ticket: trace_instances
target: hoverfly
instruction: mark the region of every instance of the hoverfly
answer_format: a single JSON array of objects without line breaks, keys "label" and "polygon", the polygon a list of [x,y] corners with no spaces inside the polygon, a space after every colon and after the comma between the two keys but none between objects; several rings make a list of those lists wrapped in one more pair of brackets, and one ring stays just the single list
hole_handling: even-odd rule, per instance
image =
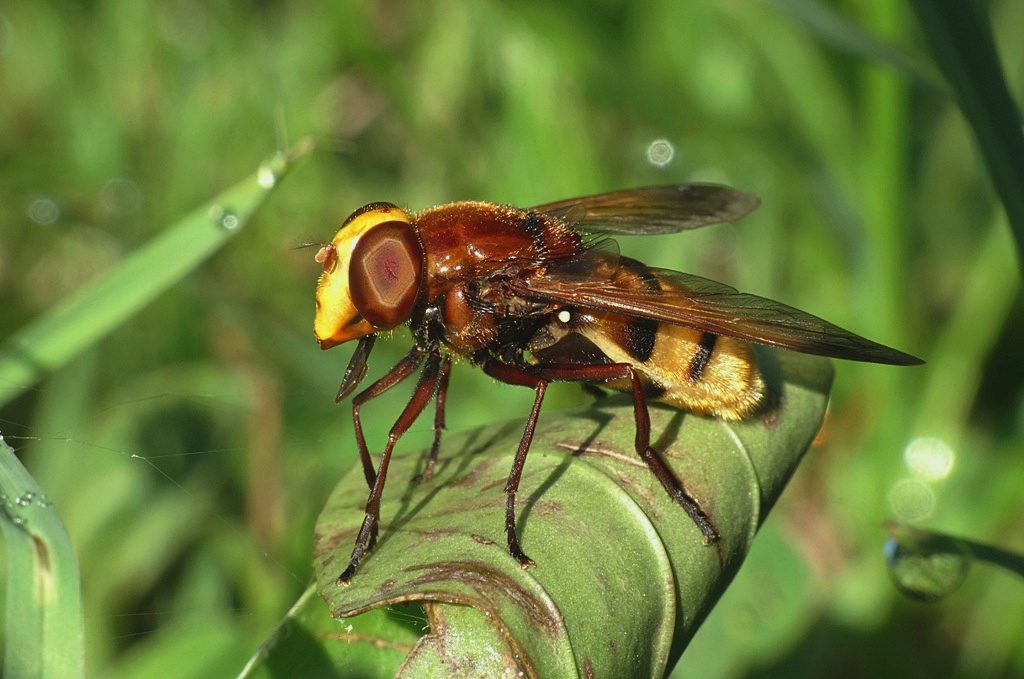
[{"label": "hoverfly", "polygon": [[[561,201],[525,210],[487,202],[456,202],[413,213],[383,201],[357,209],[315,257],[323,266],[316,292],[315,333],[323,349],[359,339],[336,396],[339,402],[351,394],[365,377],[368,357],[378,334],[405,324],[412,331],[414,346],[398,364],[352,400],[354,431],[370,496],[352,555],[337,583],[346,585],[377,538],[381,498],[393,447],[431,401],[435,401],[434,439],[420,479],[430,478],[438,456],[452,356],[463,357],[500,382],[533,388],[536,395],[506,483],[505,531],[509,553],[525,568],[533,563],[520,547],[515,528],[515,497],[548,383],[567,380],[632,394],[636,427],[636,451],[665,489],[699,527],[706,544],[719,539],[711,519],[650,446],[649,399],[697,413],[734,421],[752,415],[765,403],[766,389],[750,342],[843,359],[900,365],[920,364],[921,360],[864,338],[797,309],[693,275],[653,268],[618,254],[612,241],[590,234],[666,234],[738,219],[759,205],[755,196],[720,185],[691,184],[641,188]],[[371,460],[360,421],[360,407],[408,378],[419,367],[421,372],[410,400],[391,429],[377,470]]]}]

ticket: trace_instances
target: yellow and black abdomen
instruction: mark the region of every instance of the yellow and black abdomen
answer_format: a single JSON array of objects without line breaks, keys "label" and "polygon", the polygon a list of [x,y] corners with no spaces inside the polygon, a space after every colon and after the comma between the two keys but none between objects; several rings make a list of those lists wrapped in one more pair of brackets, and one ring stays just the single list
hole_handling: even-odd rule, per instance
[{"label": "yellow and black abdomen", "polygon": [[[616,313],[574,309],[563,309],[535,334],[528,346],[535,361],[541,363],[591,365],[615,363],[632,365],[639,377],[648,398],[699,414],[715,416],[728,420],[738,420],[751,415],[764,400],[766,389],[752,346],[743,341],[690,328]],[[629,378],[597,383],[603,387],[629,393],[633,390]]]},{"label": "yellow and black abdomen", "polygon": [[[764,398],[765,388],[751,344],[730,337],[720,336],[686,327],[609,313],[598,313],[576,329],[613,363],[632,363],[651,398],[691,412],[716,416],[730,420],[738,420],[752,413]],[[603,384],[609,388],[627,392],[632,388],[625,379]]]},{"label": "yellow and black abdomen", "polygon": [[[764,399],[766,389],[752,346],[747,342],[689,327],[613,311],[570,308],[560,310],[533,340],[530,347],[536,357],[548,362],[627,363],[632,365],[641,379],[647,397],[692,412],[733,420],[741,419],[753,413]],[[673,290],[673,283],[639,262],[623,257],[618,260],[616,269],[610,278],[615,287],[636,293],[639,299]],[[629,379],[617,379],[601,385],[628,393],[633,389]]]}]

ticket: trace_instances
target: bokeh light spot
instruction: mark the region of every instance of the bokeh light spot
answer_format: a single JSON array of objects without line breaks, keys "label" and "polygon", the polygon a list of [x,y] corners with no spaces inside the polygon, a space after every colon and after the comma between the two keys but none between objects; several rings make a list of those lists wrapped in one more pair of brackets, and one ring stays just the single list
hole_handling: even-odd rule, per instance
[{"label": "bokeh light spot", "polygon": [[917,477],[922,480],[932,482],[946,478],[952,470],[955,458],[955,454],[951,447],[942,439],[935,437],[917,437],[909,442],[904,451],[904,461],[908,469]]},{"label": "bokeh light spot", "polygon": [[45,197],[39,197],[31,200],[26,210],[30,219],[35,223],[46,226],[54,223],[60,218],[60,207],[52,200]]},{"label": "bokeh light spot", "polygon": [[667,139],[658,139],[653,141],[648,145],[646,153],[647,159],[650,164],[656,167],[662,168],[671,163],[675,156],[675,150],[673,145]]},{"label": "bokeh light spot", "polygon": [[914,478],[905,478],[896,482],[890,490],[888,497],[890,508],[900,521],[919,521],[932,513],[935,505],[935,495],[931,488],[921,480]]}]

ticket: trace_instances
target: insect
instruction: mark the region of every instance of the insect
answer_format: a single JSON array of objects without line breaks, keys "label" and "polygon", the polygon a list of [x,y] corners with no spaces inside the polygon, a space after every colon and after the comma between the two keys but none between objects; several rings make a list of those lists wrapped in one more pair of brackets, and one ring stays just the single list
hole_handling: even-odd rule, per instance
[{"label": "insect", "polygon": [[[506,483],[505,531],[509,553],[525,568],[534,564],[519,545],[515,523],[516,494],[548,383],[570,381],[632,394],[636,432],[636,451],[664,488],[698,526],[706,544],[719,539],[712,520],[650,445],[649,399],[697,413],[735,421],[754,414],[765,401],[766,389],[750,342],[843,359],[902,365],[921,363],[919,359],[864,338],[797,309],[693,275],[651,267],[619,254],[607,234],[666,234],[738,219],[758,206],[753,195],[720,185],[692,184],[641,188],[561,201],[525,210],[487,202],[456,202],[413,213],[383,201],[357,209],[315,257],[323,268],[317,287],[314,331],[323,349],[359,339],[336,396],[339,402],[354,392],[366,375],[368,358],[379,333],[406,325],[415,340],[406,357],[352,400],[354,431],[369,495],[351,559],[337,583],[346,585],[377,539],[382,492],[394,446],[433,398],[435,406],[433,443],[420,479],[430,479],[438,457],[452,357],[463,357],[500,382],[532,388],[536,395]],[[390,430],[378,469],[374,468],[361,426],[360,408],[412,375],[419,368],[420,373],[410,400]]]}]

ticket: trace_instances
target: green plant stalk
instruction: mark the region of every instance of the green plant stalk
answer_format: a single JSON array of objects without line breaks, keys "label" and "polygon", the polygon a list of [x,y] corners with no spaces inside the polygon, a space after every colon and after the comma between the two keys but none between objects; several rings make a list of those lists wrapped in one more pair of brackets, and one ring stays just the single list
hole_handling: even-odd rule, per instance
[{"label": "green plant stalk", "polygon": [[0,406],[4,405],[30,386],[44,374],[60,367],[102,338],[180,280],[222,246],[248,222],[289,168],[312,149],[312,143],[305,141],[265,161],[257,172],[194,211],[125,259],[118,267],[13,335],[0,348]]},{"label": "green plant stalk", "polygon": [[910,4],[914,10],[935,58],[950,84],[960,107],[975,133],[995,188],[1004,205],[1014,237],[1018,258],[1018,268],[1024,260],[1024,172],[1024,140],[1020,111],[1009,93],[997,53],[990,25],[977,3],[952,0],[912,0]]},{"label": "green plant stalk", "polygon": [[968,270],[961,296],[939,335],[929,359],[930,369],[929,378],[918,403],[914,433],[943,437],[955,450],[959,446],[982,376],[980,368],[995,343],[1013,305],[1018,287],[1006,283],[1013,277],[1016,264],[1013,260],[1011,238],[999,219],[994,221]]},{"label": "green plant stalk", "polygon": [[[907,167],[908,99],[898,74],[887,68],[880,68],[872,64],[861,67],[861,84],[864,95],[864,110],[857,196],[861,204],[862,228],[865,238],[863,260],[859,268],[863,279],[860,300],[865,322],[862,331],[881,335],[896,346],[905,346],[908,329],[903,309],[906,242],[908,235],[905,205]],[[905,10],[897,5],[867,2],[860,7],[865,22],[886,39],[897,38]],[[877,378],[885,382],[881,393],[895,393],[901,376],[899,371],[883,371]],[[884,401],[874,407],[885,408]]]},{"label": "green plant stalk", "polygon": [[[857,328],[869,336],[882,337],[895,346],[906,346],[910,327],[906,310],[906,257],[908,236],[906,207],[908,150],[908,97],[899,75],[891,69],[865,63],[859,70],[863,99],[856,194],[861,216],[860,228],[864,238],[858,266],[859,282],[857,299],[863,322]],[[874,33],[888,40],[897,40],[906,14],[906,9],[899,5],[866,1],[858,3],[859,14]],[[908,376],[899,370],[882,370],[873,376],[874,386],[880,396],[867,404],[869,420],[875,422],[900,411],[891,397],[902,392],[901,383]],[[899,444],[896,428],[880,426],[867,430],[860,444],[867,450],[894,450]],[[879,467],[872,465],[872,469],[863,469],[868,474],[878,473]]]},{"label": "green plant stalk", "polygon": [[890,521],[885,527],[892,537],[906,549],[921,554],[947,553],[982,562],[1002,568],[1011,573],[1024,577],[1024,555],[992,545],[953,535],[918,528]]},{"label": "green plant stalk", "polygon": [[7,558],[6,646],[2,676],[24,679],[71,679],[84,676],[84,623],[79,569],[71,541],[57,513],[33,478],[21,464],[10,447],[0,437],[0,527],[5,538]]}]

